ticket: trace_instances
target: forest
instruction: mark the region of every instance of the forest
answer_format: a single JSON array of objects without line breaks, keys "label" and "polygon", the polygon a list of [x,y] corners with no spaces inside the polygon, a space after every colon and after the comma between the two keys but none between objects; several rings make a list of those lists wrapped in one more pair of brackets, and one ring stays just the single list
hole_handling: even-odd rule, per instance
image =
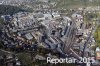
[{"label": "forest", "polygon": [[16,6],[4,5],[0,5],[0,15],[12,15],[21,11],[28,11],[26,10]]}]

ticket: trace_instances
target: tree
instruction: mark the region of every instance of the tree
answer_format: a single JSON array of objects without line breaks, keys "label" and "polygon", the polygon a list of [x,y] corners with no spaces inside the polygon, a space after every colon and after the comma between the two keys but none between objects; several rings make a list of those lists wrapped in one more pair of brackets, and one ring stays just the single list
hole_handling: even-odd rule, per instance
[{"label": "tree", "polygon": [[24,53],[21,53],[17,54],[17,56],[22,63],[23,66],[33,66],[31,65],[33,61],[32,60],[30,54],[28,53],[22,52]]},{"label": "tree", "polygon": [[29,12],[29,9],[23,9],[20,7],[7,5],[0,5],[0,15],[12,15],[21,11],[25,12]]}]

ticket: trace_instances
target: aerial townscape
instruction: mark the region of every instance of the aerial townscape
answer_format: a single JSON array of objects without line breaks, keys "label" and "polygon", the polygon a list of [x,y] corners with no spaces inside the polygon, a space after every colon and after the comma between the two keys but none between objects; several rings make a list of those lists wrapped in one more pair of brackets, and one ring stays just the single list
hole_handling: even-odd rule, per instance
[{"label": "aerial townscape", "polygon": [[[98,0],[0,0],[0,66],[100,66],[100,1]],[[49,56],[49,60],[48,58]]]}]

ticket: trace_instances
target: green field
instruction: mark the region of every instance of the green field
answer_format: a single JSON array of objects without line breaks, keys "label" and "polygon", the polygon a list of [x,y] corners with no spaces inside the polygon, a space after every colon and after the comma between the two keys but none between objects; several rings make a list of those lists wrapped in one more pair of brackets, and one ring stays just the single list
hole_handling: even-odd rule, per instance
[{"label": "green field", "polygon": [[100,5],[100,0],[91,0],[93,1],[87,0],[55,0],[53,1],[57,2],[57,6],[55,7],[60,8],[74,8],[83,7],[92,6],[96,6]]},{"label": "green field", "polygon": [[98,47],[99,46],[100,48],[100,24],[97,28],[95,34],[94,32],[94,36]]}]

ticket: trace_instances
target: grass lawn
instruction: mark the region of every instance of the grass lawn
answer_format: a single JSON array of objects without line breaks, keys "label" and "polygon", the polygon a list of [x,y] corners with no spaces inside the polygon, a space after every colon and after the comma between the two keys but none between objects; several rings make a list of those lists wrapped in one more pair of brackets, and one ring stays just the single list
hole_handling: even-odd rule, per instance
[{"label": "grass lawn", "polygon": [[100,48],[100,24],[97,28],[95,34],[94,32],[94,36],[98,47],[99,46]]},{"label": "grass lawn", "polygon": [[100,5],[100,3],[99,5],[100,1],[98,0],[93,0],[92,2],[88,0],[55,0],[55,2],[59,2],[58,3],[56,7],[59,8],[63,8],[67,9],[72,8],[84,7],[89,6],[96,6]]}]

